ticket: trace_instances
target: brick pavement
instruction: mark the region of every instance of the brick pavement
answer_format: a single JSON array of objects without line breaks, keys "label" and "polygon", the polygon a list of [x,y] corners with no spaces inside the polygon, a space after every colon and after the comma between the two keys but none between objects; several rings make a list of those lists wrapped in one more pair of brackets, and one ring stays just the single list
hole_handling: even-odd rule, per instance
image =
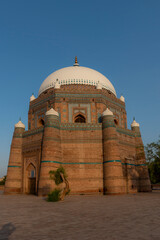
[{"label": "brick pavement", "polygon": [[43,198],[29,195],[0,195],[0,240],[29,240],[33,239],[38,240],[52,239],[79,240],[93,239],[100,240],[106,239],[113,240],[132,239],[139,240],[160,240],[160,191],[155,191],[152,193],[143,193],[115,196],[69,196],[65,198],[65,201],[56,203],[46,202]]}]

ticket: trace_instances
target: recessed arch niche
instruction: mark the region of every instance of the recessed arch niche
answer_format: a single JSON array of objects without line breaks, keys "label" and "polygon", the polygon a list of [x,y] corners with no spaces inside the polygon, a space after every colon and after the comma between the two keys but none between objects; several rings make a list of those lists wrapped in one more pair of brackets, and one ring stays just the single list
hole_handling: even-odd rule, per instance
[{"label": "recessed arch niche", "polygon": [[36,192],[36,168],[33,163],[30,163],[26,169],[26,185],[25,183],[26,187],[26,193],[33,194],[37,193]]},{"label": "recessed arch niche", "polygon": [[76,123],[86,123],[86,118],[81,114],[79,114],[75,116],[74,121]]}]

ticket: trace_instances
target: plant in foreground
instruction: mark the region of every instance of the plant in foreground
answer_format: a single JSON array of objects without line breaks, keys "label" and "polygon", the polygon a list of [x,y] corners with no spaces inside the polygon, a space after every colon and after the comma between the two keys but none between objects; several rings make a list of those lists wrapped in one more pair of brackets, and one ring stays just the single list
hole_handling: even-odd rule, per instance
[{"label": "plant in foreground", "polygon": [[48,195],[47,201],[52,202],[56,202],[60,200],[60,194],[61,190],[56,188],[55,187],[54,191],[53,191],[50,193]]},{"label": "plant in foreground", "polygon": [[64,168],[61,166],[55,171],[53,171],[53,170],[49,172],[50,176],[51,179],[54,180],[54,181],[57,186],[62,183],[66,184],[65,185],[65,187],[61,189],[57,188],[52,191],[52,192],[48,194],[48,201],[56,201],[63,200],[66,195],[69,194],[70,190],[69,188],[69,184],[67,179],[67,175]]}]

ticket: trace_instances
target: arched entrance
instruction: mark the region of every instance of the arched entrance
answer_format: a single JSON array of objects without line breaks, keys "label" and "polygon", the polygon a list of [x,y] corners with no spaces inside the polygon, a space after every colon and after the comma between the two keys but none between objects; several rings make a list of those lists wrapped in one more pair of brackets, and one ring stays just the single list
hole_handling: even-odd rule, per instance
[{"label": "arched entrance", "polygon": [[85,123],[86,121],[85,117],[83,115],[79,114],[75,117],[75,123]]},{"label": "arched entrance", "polygon": [[31,162],[27,168],[27,184],[28,182],[27,187],[28,185],[27,193],[31,194],[35,194],[36,192],[36,169],[35,167]]}]

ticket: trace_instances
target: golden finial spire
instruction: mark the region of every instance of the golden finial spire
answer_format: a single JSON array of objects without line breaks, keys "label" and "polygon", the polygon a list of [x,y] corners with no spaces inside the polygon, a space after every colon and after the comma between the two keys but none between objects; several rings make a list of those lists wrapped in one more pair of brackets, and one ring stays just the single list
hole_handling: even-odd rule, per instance
[{"label": "golden finial spire", "polygon": [[77,56],[75,56],[75,62],[74,66],[79,66],[77,58]]}]

